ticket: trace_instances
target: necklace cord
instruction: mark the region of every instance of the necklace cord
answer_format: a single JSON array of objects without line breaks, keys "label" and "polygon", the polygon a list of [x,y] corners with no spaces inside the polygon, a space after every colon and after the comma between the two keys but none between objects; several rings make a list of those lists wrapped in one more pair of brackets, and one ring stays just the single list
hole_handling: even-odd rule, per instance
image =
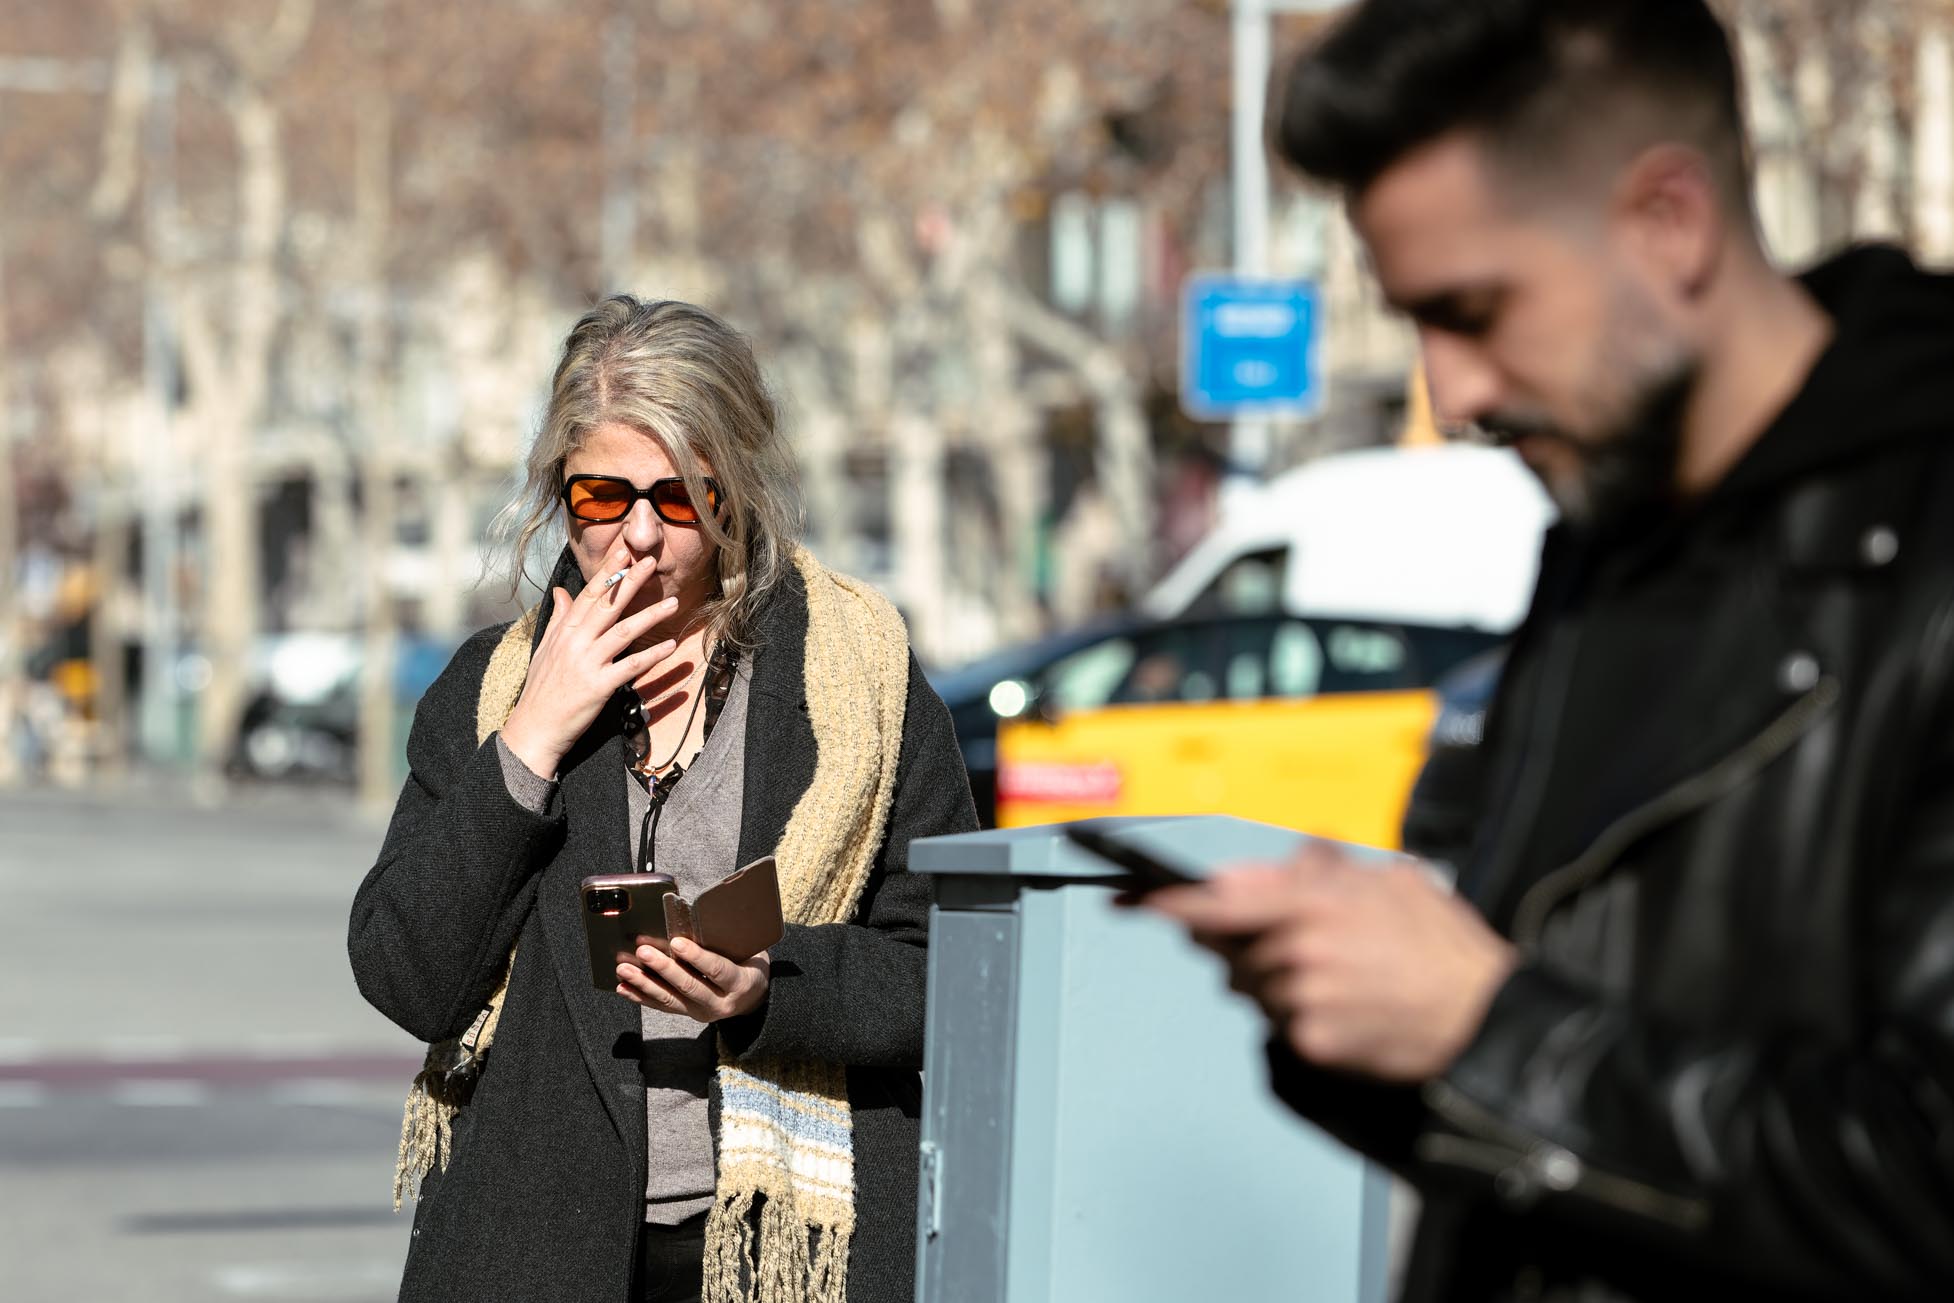
[{"label": "necklace cord", "polygon": [[[724,701],[738,655],[719,642],[709,658],[698,695],[694,697],[678,742],[667,761],[643,770],[632,765],[632,770],[644,778],[649,804],[641,823],[636,872],[654,872],[656,826],[666,800],[686,771],[684,767],[676,765],[702,701],[712,697],[713,703],[707,711],[701,751],[710,735]],[[646,750],[649,755],[649,723],[645,720]],[[634,698],[635,708],[642,720],[642,701]]]}]

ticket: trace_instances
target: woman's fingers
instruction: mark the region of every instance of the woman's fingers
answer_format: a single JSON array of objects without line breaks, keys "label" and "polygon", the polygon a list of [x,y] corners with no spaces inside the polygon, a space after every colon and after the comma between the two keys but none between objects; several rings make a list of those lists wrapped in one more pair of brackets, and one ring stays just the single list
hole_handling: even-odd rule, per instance
[{"label": "woman's fingers", "polygon": [[680,961],[694,971],[718,992],[724,992],[735,984],[739,975],[739,964],[682,937],[671,940],[672,954]]},{"label": "woman's fingers", "polygon": [[649,1007],[667,1012],[684,1014],[688,1012],[685,1001],[660,980],[635,964],[620,963],[615,970],[619,979],[617,993]]},{"label": "woman's fingers", "polygon": [[[566,589],[560,586],[551,588],[552,611],[549,626],[551,630],[563,627],[565,614],[572,601]],[[549,631],[547,629],[544,636],[547,637]]]},{"label": "woman's fingers", "polygon": [[[598,573],[589,577],[577,601],[593,608],[606,605],[624,583],[628,583],[634,561],[629,549],[621,539],[605,554]],[[622,577],[616,584],[610,581],[621,573]]]},{"label": "woman's fingers", "polygon": [[725,994],[688,964],[651,946],[644,946],[636,952],[639,962],[648,974],[655,976],[668,988],[690,1004],[707,1007]]},{"label": "woman's fingers", "polygon": [[651,606],[617,621],[601,639],[601,649],[614,658],[671,616],[677,610],[678,602],[677,596],[670,596]]},{"label": "woman's fingers", "polygon": [[636,684],[651,675],[659,665],[673,654],[677,647],[676,640],[667,639],[651,647],[624,657],[612,663],[611,692],[628,684]]},{"label": "woman's fingers", "polygon": [[628,608],[631,600],[656,567],[655,559],[649,555],[634,558],[620,543],[620,548],[614,551],[603,573],[592,580],[589,585],[598,590],[600,602],[613,620]]}]

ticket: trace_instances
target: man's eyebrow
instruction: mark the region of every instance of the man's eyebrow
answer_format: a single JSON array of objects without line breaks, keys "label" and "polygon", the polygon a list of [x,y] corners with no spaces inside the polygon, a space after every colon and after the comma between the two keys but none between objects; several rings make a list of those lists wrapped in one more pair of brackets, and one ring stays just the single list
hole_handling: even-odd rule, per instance
[{"label": "man's eyebrow", "polygon": [[1507,287],[1499,282],[1488,281],[1451,287],[1423,295],[1386,295],[1386,301],[1392,309],[1418,321],[1443,326],[1482,317],[1497,308],[1507,295]]}]

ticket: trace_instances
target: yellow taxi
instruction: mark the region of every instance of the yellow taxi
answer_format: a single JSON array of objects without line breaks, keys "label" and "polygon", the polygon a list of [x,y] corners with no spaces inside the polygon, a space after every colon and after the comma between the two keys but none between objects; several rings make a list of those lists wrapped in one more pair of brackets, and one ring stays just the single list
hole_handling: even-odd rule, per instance
[{"label": "yellow taxi", "polygon": [[1226,813],[1369,845],[1396,846],[1406,800],[1421,768],[1438,706],[1434,685],[1442,676],[1498,644],[1498,635],[1481,631],[1346,618],[1276,614],[1181,619],[1140,625],[1073,652],[1024,686],[1022,710],[998,727],[995,817],[1004,828],[1115,814],[1144,815]]},{"label": "yellow taxi", "polygon": [[1074,651],[1010,697],[996,740],[997,823],[1018,826],[1105,815],[1229,814],[1374,846],[1395,847],[1408,796],[1426,757],[1442,676],[1503,642],[1525,613],[1551,508],[1536,479],[1507,451],[1448,443],[1433,447],[1385,447],[1328,455],[1228,499],[1216,527],[1141,603],[1150,623]]}]

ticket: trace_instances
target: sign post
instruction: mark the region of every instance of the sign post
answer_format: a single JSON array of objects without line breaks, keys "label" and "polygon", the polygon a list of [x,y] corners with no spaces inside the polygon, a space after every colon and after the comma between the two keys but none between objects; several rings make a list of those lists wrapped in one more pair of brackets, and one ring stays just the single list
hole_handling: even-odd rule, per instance
[{"label": "sign post", "polygon": [[[1343,8],[1349,0],[1232,0],[1232,77],[1231,184],[1234,232],[1234,271],[1245,279],[1261,279],[1269,273],[1269,172],[1264,136],[1264,121],[1271,69],[1270,19],[1277,13],[1321,13]],[[1270,453],[1270,433],[1263,412],[1250,412],[1233,418],[1229,443],[1230,479],[1257,480],[1264,473]]]}]

